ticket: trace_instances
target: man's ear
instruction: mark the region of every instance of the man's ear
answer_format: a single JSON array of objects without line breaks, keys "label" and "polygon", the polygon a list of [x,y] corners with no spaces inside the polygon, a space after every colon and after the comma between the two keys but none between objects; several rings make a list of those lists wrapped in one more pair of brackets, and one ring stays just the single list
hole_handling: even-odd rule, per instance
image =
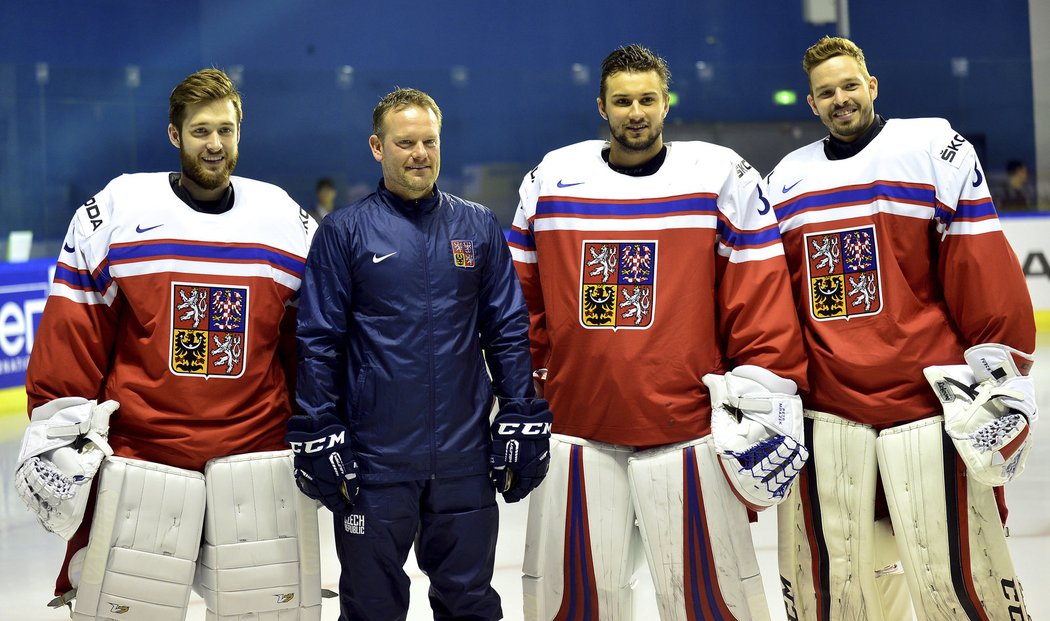
[{"label": "man's ear", "polygon": [[168,128],[168,133],[169,141],[177,148],[181,148],[181,138],[178,129],[174,125],[169,123]]},{"label": "man's ear", "polygon": [[382,143],[380,139],[376,134],[372,134],[369,138],[369,145],[374,158],[377,162],[381,162],[383,158],[382,147]]}]

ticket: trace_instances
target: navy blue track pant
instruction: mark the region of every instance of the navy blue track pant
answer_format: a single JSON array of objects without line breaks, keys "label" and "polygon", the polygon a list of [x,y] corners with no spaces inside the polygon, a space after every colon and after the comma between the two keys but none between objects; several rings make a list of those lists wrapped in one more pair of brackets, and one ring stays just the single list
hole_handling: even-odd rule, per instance
[{"label": "navy blue track pant", "polygon": [[352,513],[334,516],[335,541],[341,568],[339,585],[341,621],[386,621],[403,620],[407,617],[410,581],[403,568],[411,545],[415,544],[417,563],[430,579],[429,599],[436,620],[494,620],[502,618],[500,598],[491,585],[498,528],[498,513],[493,486],[487,475],[361,486]]}]

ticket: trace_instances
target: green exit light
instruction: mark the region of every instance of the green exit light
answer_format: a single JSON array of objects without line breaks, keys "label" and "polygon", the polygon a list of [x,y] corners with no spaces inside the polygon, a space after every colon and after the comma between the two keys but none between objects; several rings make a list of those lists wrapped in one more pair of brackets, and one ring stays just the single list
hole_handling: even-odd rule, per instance
[{"label": "green exit light", "polygon": [[783,106],[796,104],[797,100],[797,95],[795,91],[791,90],[778,90],[773,93],[773,100],[774,104]]},{"label": "green exit light", "polygon": [[673,107],[679,104],[679,95],[673,91],[669,91],[669,107]]}]

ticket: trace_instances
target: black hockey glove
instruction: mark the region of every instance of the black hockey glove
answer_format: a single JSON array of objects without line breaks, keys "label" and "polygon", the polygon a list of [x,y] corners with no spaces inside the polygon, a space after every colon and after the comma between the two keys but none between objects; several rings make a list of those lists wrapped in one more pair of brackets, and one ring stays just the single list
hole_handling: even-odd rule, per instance
[{"label": "black hockey glove", "polygon": [[549,441],[553,416],[546,401],[541,399],[519,399],[506,401],[496,415],[491,426],[492,442],[492,452],[490,456],[490,475],[496,488],[508,503],[516,502],[527,496],[529,492],[539,485],[547,472],[549,463]]},{"label": "black hockey glove", "polygon": [[333,513],[342,514],[351,510],[359,489],[357,464],[349,443],[349,432],[344,424],[330,414],[317,419],[309,416],[294,416],[289,419],[288,430],[285,440],[291,447],[294,454],[294,474],[297,486],[306,496],[319,501]]}]

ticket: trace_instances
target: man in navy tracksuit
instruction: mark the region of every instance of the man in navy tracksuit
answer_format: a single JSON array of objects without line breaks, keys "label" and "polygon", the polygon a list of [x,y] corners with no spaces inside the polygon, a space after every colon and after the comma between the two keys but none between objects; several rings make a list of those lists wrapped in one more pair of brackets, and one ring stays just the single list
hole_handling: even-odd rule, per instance
[{"label": "man in navy tracksuit", "polygon": [[[489,209],[438,190],[440,111],[431,97],[415,89],[398,89],[386,96],[375,108],[370,147],[384,174],[376,192],[323,220],[309,254],[299,304],[299,362],[297,402],[307,416],[292,417],[287,438],[295,453],[296,478],[301,490],[333,511],[337,550],[342,569],[340,580],[341,620],[406,618],[410,583],[402,567],[415,540],[417,561],[431,581],[430,600],[436,619],[501,619],[500,598],[491,586],[498,521],[495,490],[511,502],[522,499],[545,475],[551,415],[544,401],[534,399],[528,336],[529,318],[501,227]],[[494,392],[500,407],[491,426],[489,418]]]}]

